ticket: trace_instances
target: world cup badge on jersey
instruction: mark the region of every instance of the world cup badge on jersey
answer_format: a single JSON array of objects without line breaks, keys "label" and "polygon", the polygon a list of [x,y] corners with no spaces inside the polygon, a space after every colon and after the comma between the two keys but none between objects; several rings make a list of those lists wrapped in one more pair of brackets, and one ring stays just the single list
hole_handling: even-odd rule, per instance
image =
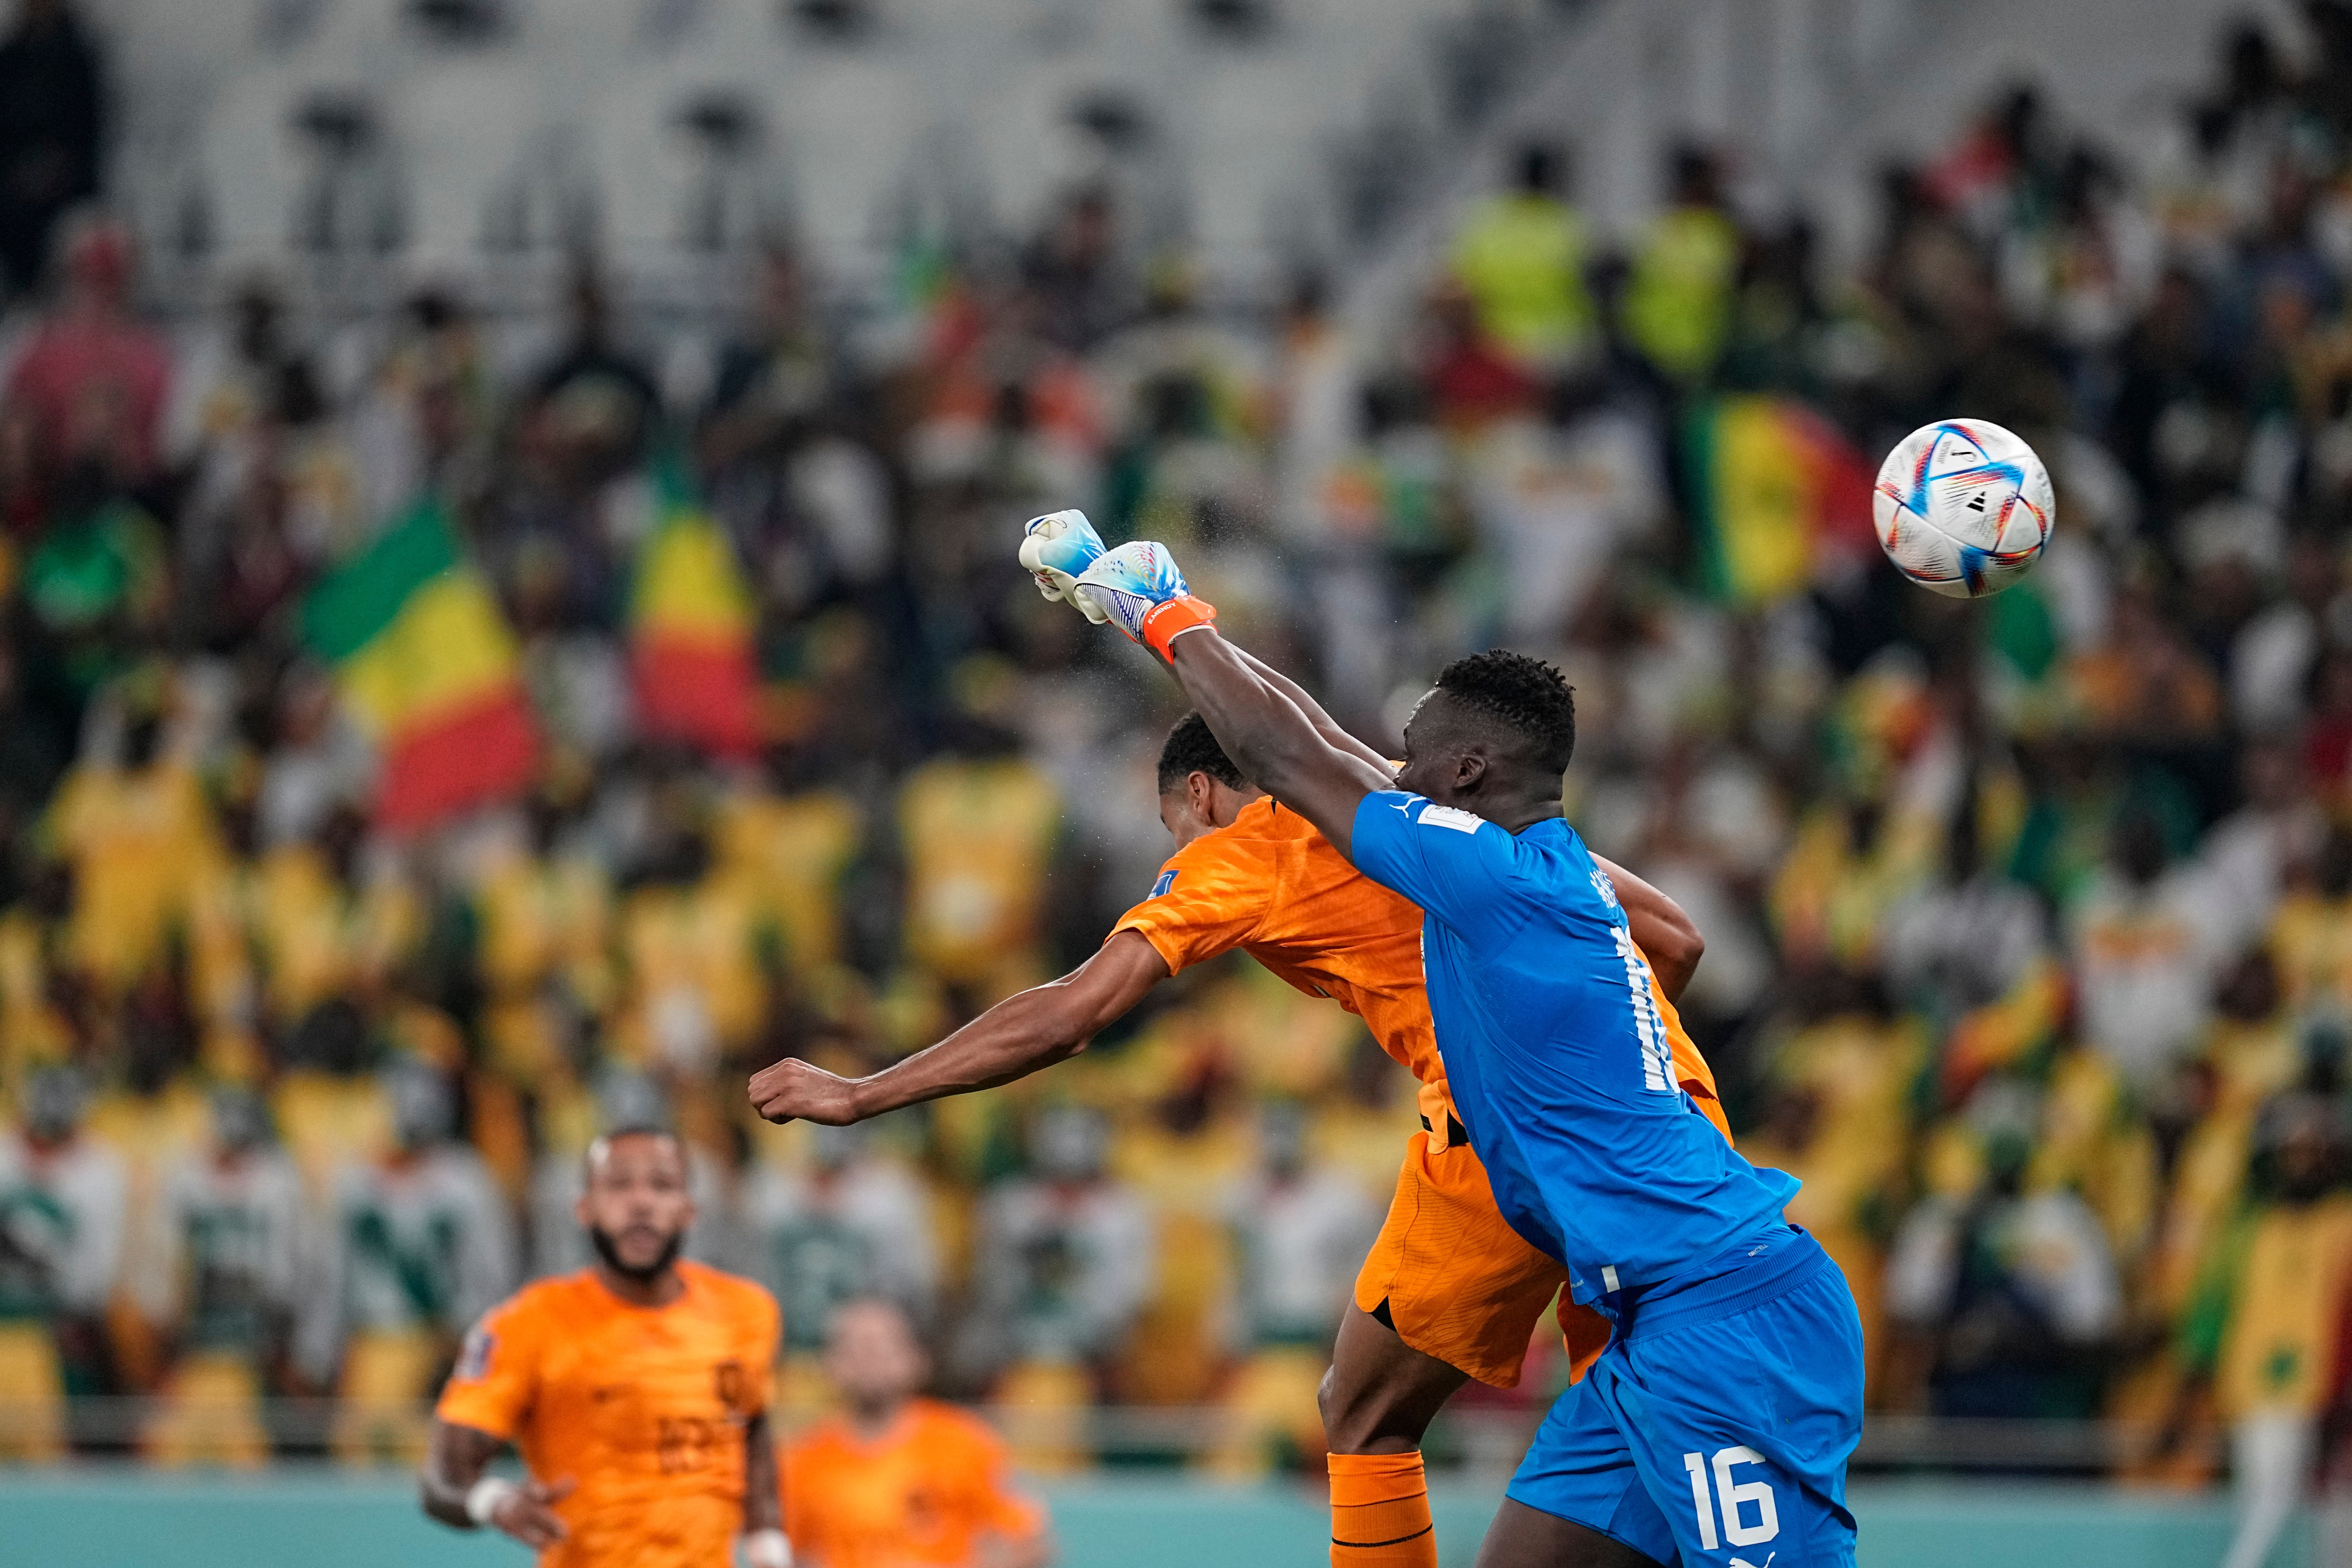
[{"label": "world cup badge on jersey", "polygon": [[454,1380],[467,1382],[478,1381],[487,1376],[495,1346],[495,1337],[483,1324],[478,1323],[466,1333],[452,1372]]},{"label": "world cup badge on jersey", "polygon": [[730,1359],[718,1363],[714,1371],[714,1387],[716,1397],[724,1407],[732,1412],[745,1410],[748,1392],[748,1378],[745,1367],[739,1360]]}]

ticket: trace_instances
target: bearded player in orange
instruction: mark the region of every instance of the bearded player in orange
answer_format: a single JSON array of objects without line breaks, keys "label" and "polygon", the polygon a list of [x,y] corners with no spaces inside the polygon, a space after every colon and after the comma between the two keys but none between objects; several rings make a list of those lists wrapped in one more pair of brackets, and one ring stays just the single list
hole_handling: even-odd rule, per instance
[{"label": "bearded player in orange", "polygon": [[[1071,1056],[1174,973],[1240,946],[1290,984],[1359,1014],[1385,1050],[1419,1079],[1422,1129],[1409,1142],[1395,1196],[1341,1325],[1322,1393],[1332,1498],[1334,1568],[1434,1568],[1436,1558],[1419,1444],[1436,1411],[1467,1379],[1512,1387],[1537,1322],[1566,1284],[1567,1272],[1506,1224],[1448,1096],[1421,967],[1422,910],[1359,873],[1311,825],[1249,785],[1196,714],[1175,726],[1160,758],[1160,815],[1178,846],[1149,897],[1119,920],[1102,949],[1066,977],[1009,997],[940,1043],[866,1079],[846,1080],[793,1058],[774,1064],[751,1079],[751,1099],[764,1117],[845,1125],[918,1102],[1008,1083]],[[1681,909],[1641,879],[1600,858],[1653,971],[1679,1085],[1728,1139],[1710,1071],[1684,1031],[1671,1004],[1696,968],[1704,942]],[[1562,1299],[1559,1315],[1577,1371],[1600,1353],[1609,1331],[1600,1314]],[[1347,736],[1305,691],[1261,664],[1260,676],[1285,691],[1328,738],[1385,768],[1379,752]],[[1076,573],[1056,574],[1024,550],[1024,560],[1057,597]]]},{"label": "bearded player in orange", "polygon": [[[745,1568],[791,1568],[791,1549],[781,1527],[776,1460],[765,1411],[781,1319],[773,1300],[758,1285],[677,1258],[694,1215],[684,1148],[668,1131],[633,1128],[593,1142],[575,1216],[588,1230],[598,1258],[590,1268],[534,1283],[490,1311],[470,1331],[438,1405],[420,1488],[426,1513],[462,1530],[491,1526],[540,1552],[542,1568],[710,1568],[733,1562],[739,1538]],[[484,1472],[508,1441],[520,1447],[529,1475],[520,1483]]]}]

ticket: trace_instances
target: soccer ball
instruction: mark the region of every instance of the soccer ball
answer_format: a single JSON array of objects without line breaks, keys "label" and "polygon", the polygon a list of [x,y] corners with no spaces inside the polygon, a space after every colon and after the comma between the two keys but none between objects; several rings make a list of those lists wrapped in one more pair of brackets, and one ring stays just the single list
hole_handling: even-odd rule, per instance
[{"label": "soccer ball", "polygon": [[1910,581],[1946,596],[1967,598],[1995,594],[2021,579],[2048,542],[2054,521],[2054,496],[2046,468],[2027,443],[2000,426],[1979,419],[1950,419],[1920,427],[1897,445],[1881,465],[1874,495],[1874,519],[1878,539],[1894,565]]}]

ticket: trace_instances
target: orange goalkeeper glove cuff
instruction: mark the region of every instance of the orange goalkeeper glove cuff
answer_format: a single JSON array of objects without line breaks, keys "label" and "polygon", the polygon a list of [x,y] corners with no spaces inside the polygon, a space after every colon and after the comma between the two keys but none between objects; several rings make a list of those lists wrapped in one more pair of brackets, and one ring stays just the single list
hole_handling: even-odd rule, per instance
[{"label": "orange goalkeeper glove cuff", "polygon": [[1163,659],[1172,663],[1172,640],[1183,632],[1213,625],[1216,612],[1213,604],[1192,595],[1187,595],[1168,600],[1149,612],[1140,622],[1144,643]]}]

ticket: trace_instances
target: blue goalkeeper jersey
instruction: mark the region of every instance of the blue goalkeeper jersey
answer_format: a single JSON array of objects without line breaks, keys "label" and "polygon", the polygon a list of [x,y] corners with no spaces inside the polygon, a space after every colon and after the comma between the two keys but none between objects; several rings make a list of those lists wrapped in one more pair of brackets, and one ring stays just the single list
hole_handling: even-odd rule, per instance
[{"label": "blue goalkeeper jersey", "polygon": [[1364,873],[1423,907],[1423,956],[1431,1010],[1451,1092],[1505,1217],[1522,1237],[1569,1267],[1580,1302],[1674,1279],[1716,1260],[1777,1220],[1800,1184],[1787,1173],[1750,1166],[1694,1106],[1676,1082],[1668,1037],[1650,992],[1650,975],[1611,883],[1565,820],[1546,818],[1516,835],[1476,816],[1402,791],[1369,794],[1354,817],[1351,858]]}]

